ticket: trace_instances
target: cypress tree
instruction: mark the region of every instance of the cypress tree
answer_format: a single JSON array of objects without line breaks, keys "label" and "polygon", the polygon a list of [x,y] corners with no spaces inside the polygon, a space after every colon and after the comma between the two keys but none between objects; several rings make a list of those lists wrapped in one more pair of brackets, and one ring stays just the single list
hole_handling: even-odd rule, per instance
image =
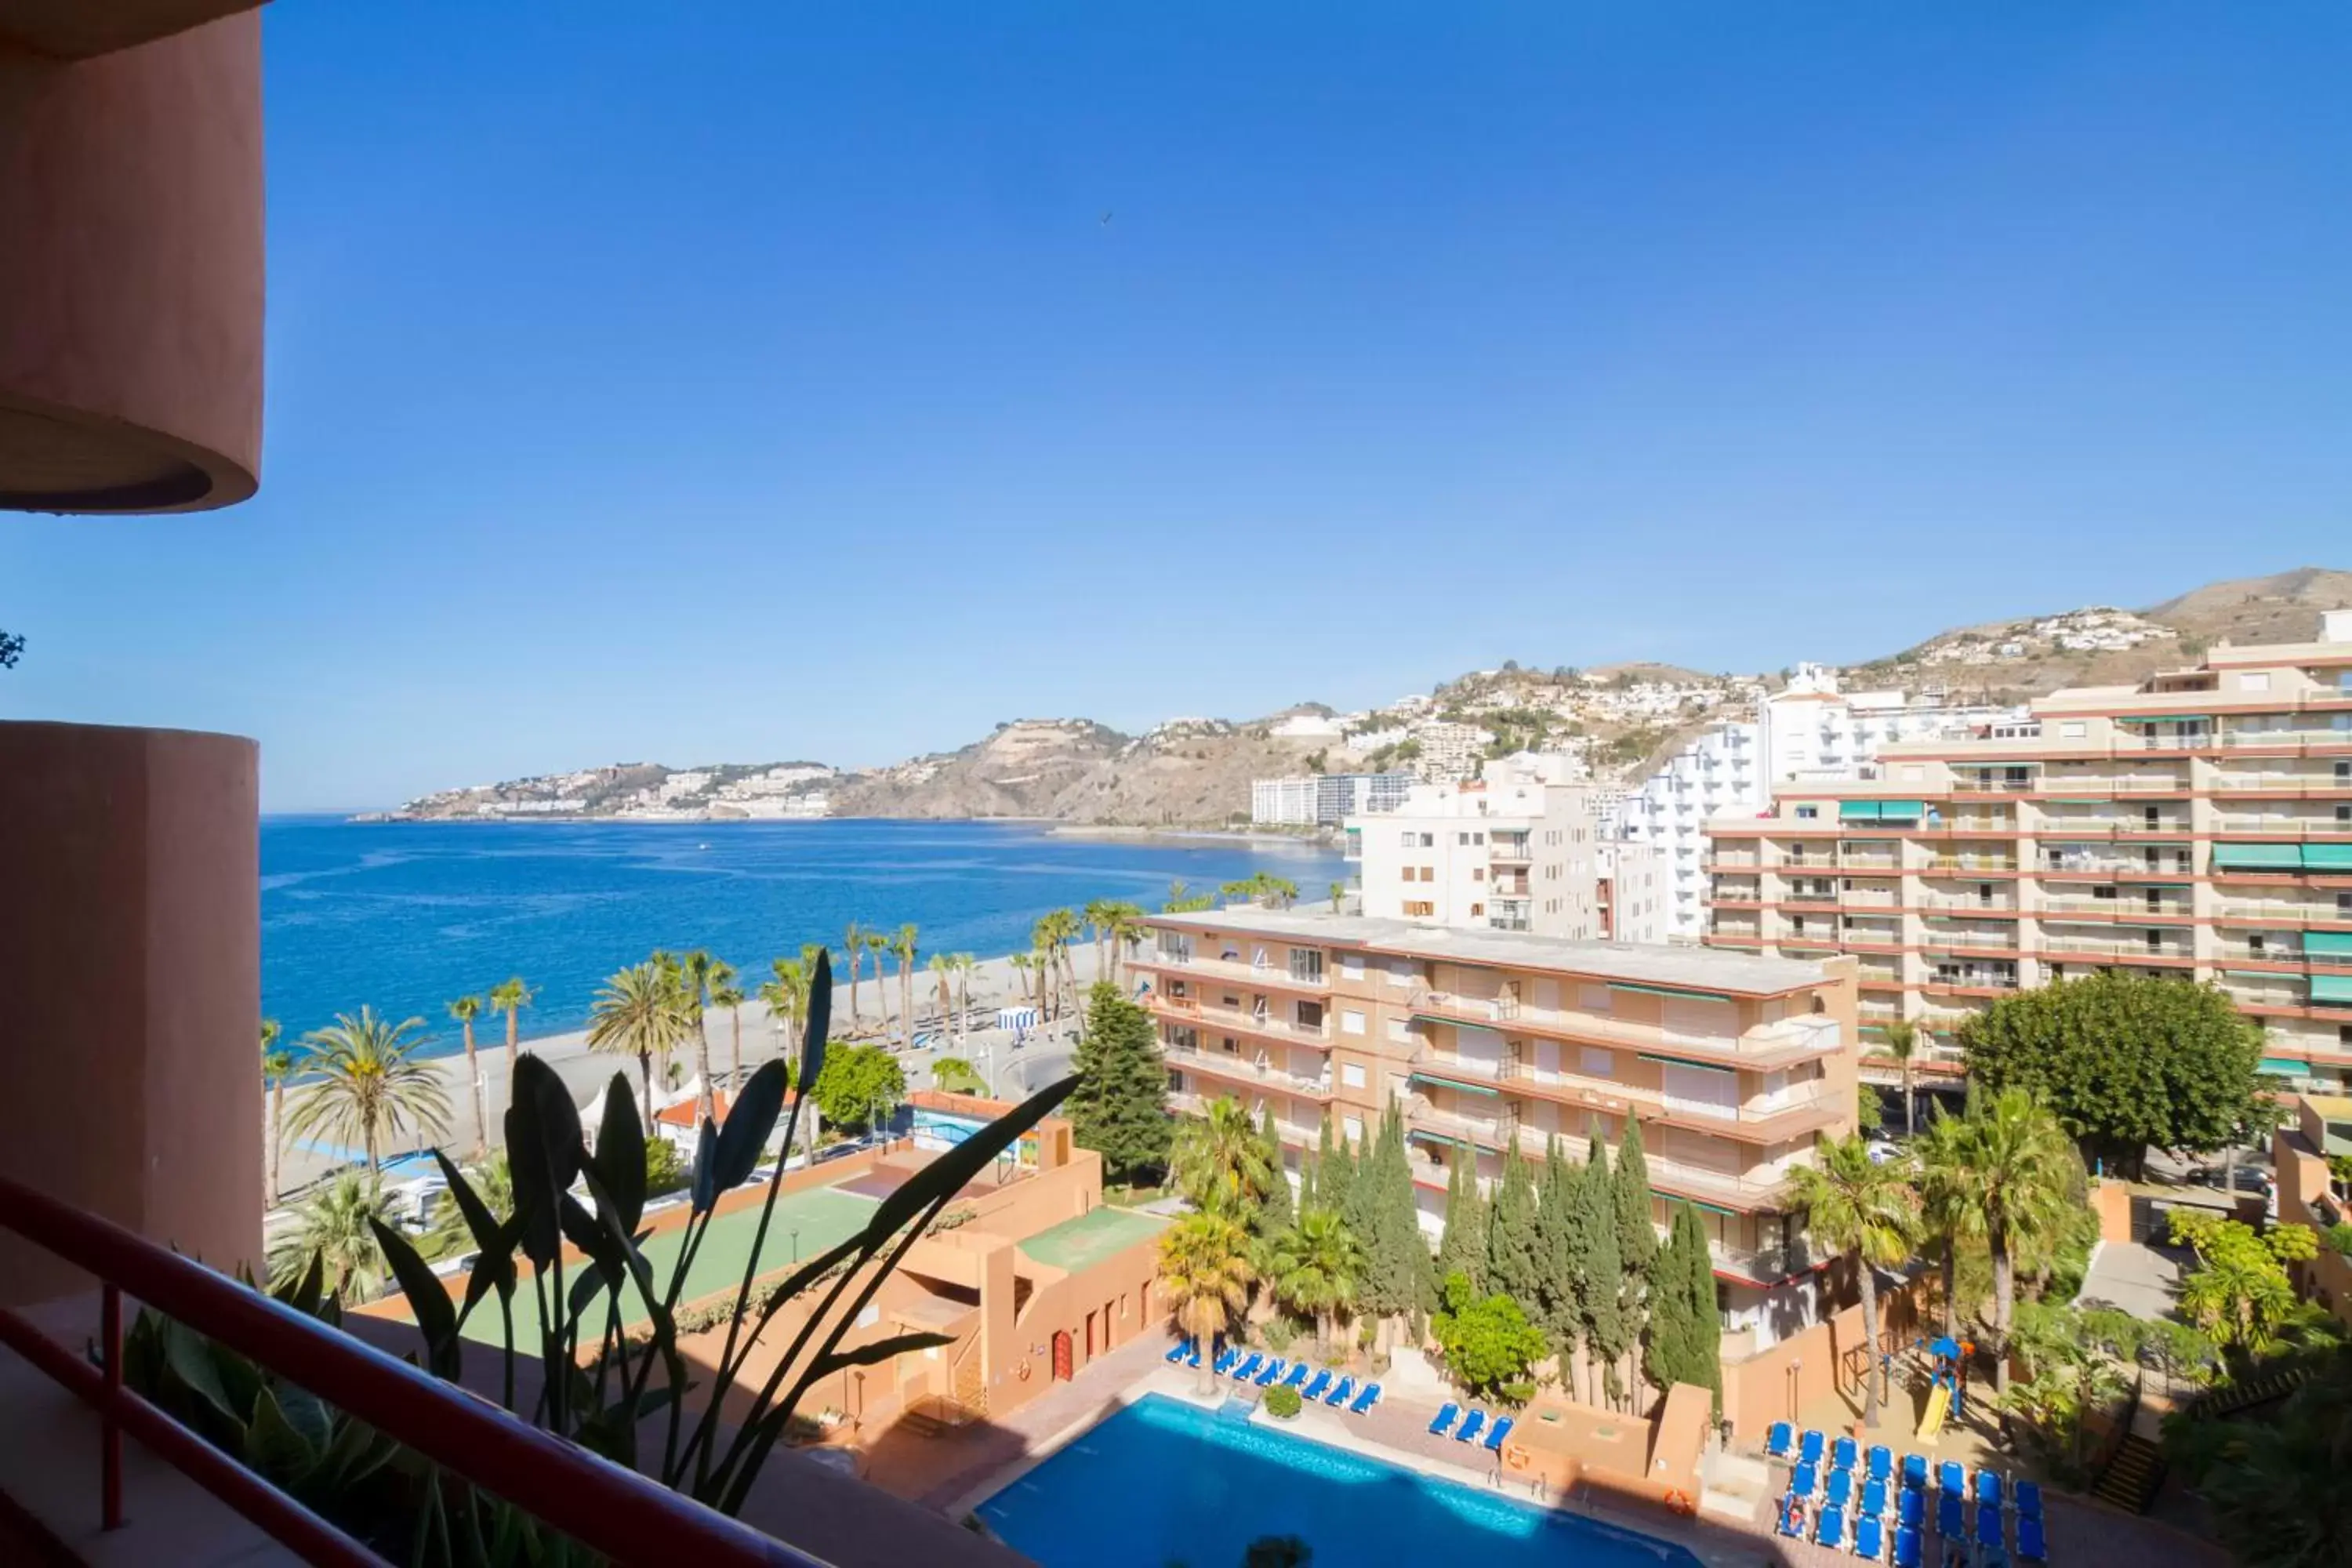
[{"label": "cypress tree", "polygon": [[1556,1138],[1549,1139],[1537,1206],[1538,1297],[1522,1302],[1531,1320],[1542,1327],[1558,1352],[1562,1378],[1566,1380],[1581,1328],[1580,1297],[1583,1285],[1583,1247],[1577,1230],[1576,1177]]},{"label": "cypress tree", "polygon": [[1260,1139],[1266,1155],[1271,1179],[1254,1216],[1253,1232],[1262,1237],[1272,1237],[1290,1228],[1295,1219],[1291,1188],[1285,1174],[1284,1153],[1270,1105],[1262,1110]]},{"label": "cypress tree", "polygon": [[1486,1286],[1489,1291],[1511,1296],[1524,1310],[1541,1302],[1536,1233],[1536,1196],[1528,1165],[1515,1146],[1505,1154],[1502,1175],[1490,1208]]},{"label": "cypress tree", "polygon": [[1434,1269],[1439,1281],[1451,1273],[1461,1272],[1471,1284],[1474,1298],[1485,1297],[1486,1227],[1486,1204],[1477,1191],[1474,1171],[1475,1157],[1460,1153],[1449,1163],[1449,1185],[1444,1226]]},{"label": "cypress tree", "polygon": [[1610,1175],[1605,1141],[1595,1136],[1591,1144],[1591,1158],[1579,1184],[1577,1229],[1584,1248],[1585,1270],[1580,1295],[1581,1313],[1590,1356],[1604,1377],[1607,1392],[1612,1399],[1620,1391],[1619,1361],[1627,1348],[1627,1328],[1622,1307],[1623,1279],[1615,1223],[1615,1190]]},{"label": "cypress tree", "polygon": [[1719,1416],[1722,1404],[1721,1352],[1721,1322],[1711,1257],[1704,1227],[1696,1209],[1684,1205],[1688,1237],[1685,1270],[1689,1330],[1689,1381],[1712,1390],[1714,1411]]},{"label": "cypress tree", "polygon": [[1432,1250],[1420,1224],[1420,1215],[1406,1145],[1402,1110],[1391,1103],[1383,1129],[1383,1212],[1396,1260],[1404,1313],[1433,1310],[1438,1301]]},{"label": "cypress tree", "polygon": [[1129,1180],[1141,1171],[1165,1166],[1174,1128],[1166,1107],[1167,1068],[1158,1048],[1153,1023],[1146,1010],[1119,995],[1117,986],[1099,982],[1090,991],[1086,1028],[1072,1062],[1080,1081],[1066,1102],[1076,1145],[1100,1152],[1108,1173]]},{"label": "cypress tree", "polygon": [[[1354,1153],[1344,1136],[1334,1141],[1330,1121],[1327,1118],[1323,1131],[1324,1142],[1318,1173],[1318,1197],[1323,1205],[1332,1208],[1349,1218],[1353,1229],[1354,1212],[1349,1206],[1357,1163]],[[1357,1230],[1360,1241],[1366,1233]]]},{"label": "cypress tree", "polygon": [[1646,1280],[1659,1248],[1652,1218],[1652,1199],[1638,1120],[1628,1115],[1622,1135],[1615,1180],[1615,1219],[1621,1259],[1630,1280],[1639,1283]]},{"label": "cypress tree", "polygon": [[1687,1281],[1687,1232],[1683,1204],[1673,1205],[1668,1238],[1653,1263],[1653,1286],[1643,1338],[1645,1372],[1651,1384],[1663,1392],[1685,1378],[1694,1338],[1690,1325],[1690,1293]]},{"label": "cypress tree", "polygon": [[1296,1207],[1301,1213],[1318,1205],[1318,1163],[1316,1155],[1311,1152],[1302,1155],[1300,1165],[1300,1182]]}]

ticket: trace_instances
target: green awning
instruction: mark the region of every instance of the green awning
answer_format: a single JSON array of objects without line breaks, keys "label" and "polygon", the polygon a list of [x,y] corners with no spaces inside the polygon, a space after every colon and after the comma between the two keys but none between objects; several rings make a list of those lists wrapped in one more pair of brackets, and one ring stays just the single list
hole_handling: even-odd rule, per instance
[{"label": "green awning", "polygon": [[1875,820],[1881,816],[1880,802],[1848,800],[1840,803],[1840,817],[1842,821],[1863,820]]},{"label": "green awning", "polygon": [[2143,723],[2208,724],[2213,722],[2210,715],[2117,715],[2116,722]]},{"label": "green awning", "polygon": [[1676,1194],[1659,1191],[1654,1188],[1654,1194],[1671,1202],[1685,1202],[1696,1208],[1729,1217],[1738,1217],[1737,1211],[1699,1200],[1680,1197]]},{"label": "green awning", "polygon": [[2310,982],[2311,999],[2315,1004],[2352,1007],[2352,975],[2314,975]]},{"label": "green awning", "polygon": [[1463,1141],[1451,1136],[1422,1129],[1410,1129],[1407,1136],[1423,1141],[1439,1143],[1456,1148],[1462,1148],[1469,1146]]},{"label": "green awning", "polygon": [[2341,844],[2308,844],[2302,847],[2301,863],[2305,868],[2352,871],[2352,843]]},{"label": "green awning", "polygon": [[2303,1059],[2277,1058],[2265,1058],[2258,1065],[2258,1071],[2264,1074],[2285,1076],[2304,1076],[2310,1072],[2310,1062]]},{"label": "green awning", "polygon": [[1718,1004],[1727,1004],[1732,999],[1724,994],[1645,984],[1634,983],[1612,982],[1610,989],[1675,998],[1695,1000]]},{"label": "green awning", "polygon": [[1475,1082],[1466,1082],[1441,1075],[1416,1071],[1409,1075],[1412,1080],[1433,1083],[1449,1089],[1496,1097],[1500,1092],[1499,1089]]},{"label": "green awning", "polygon": [[1906,818],[1915,819],[1925,815],[1927,808],[1926,803],[1919,801],[1884,801],[1878,803],[1880,817],[1889,819]]},{"label": "green awning", "polygon": [[1728,1074],[1736,1072],[1736,1068],[1709,1063],[1693,1062],[1679,1057],[1644,1053],[1637,1053],[1639,1059],[1660,1064],[1702,1070],[1717,1071]]},{"label": "green awning", "polygon": [[2214,845],[2212,863],[2216,869],[2293,869],[2304,863],[2305,847],[2296,844],[2262,843],[2222,843]]},{"label": "green awning", "polygon": [[2318,932],[2305,931],[2304,935],[2304,944],[2306,952],[2317,953],[2352,954],[2352,932]]}]

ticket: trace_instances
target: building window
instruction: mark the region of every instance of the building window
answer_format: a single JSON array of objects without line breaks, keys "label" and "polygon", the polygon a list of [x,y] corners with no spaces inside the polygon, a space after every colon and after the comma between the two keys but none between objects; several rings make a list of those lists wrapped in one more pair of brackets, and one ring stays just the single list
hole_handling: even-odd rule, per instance
[{"label": "building window", "polygon": [[1475,868],[1472,872],[1471,879],[1475,882],[1484,882],[1486,879],[1486,870],[1482,868]]},{"label": "building window", "polygon": [[1341,1065],[1341,1081],[1344,1088],[1360,1089],[1366,1087],[1367,1081],[1366,1069],[1360,1063],[1348,1062]]},{"label": "building window", "polygon": [[2060,739],[2084,739],[2086,733],[2086,725],[2083,721],[2064,721],[2059,727]]},{"label": "building window", "polygon": [[1414,831],[1404,831],[1401,837],[1401,847],[1409,848],[1416,847],[1416,840],[1419,836]]},{"label": "building window", "polygon": [[1800,805],[1795,807],[1795,817],[1801,820],[1813,820],[1819,817],[1819,806],[1812,805]]},{"label": "building window", "polygon": [[1366,1016],[1361,1010],[1347,1009],[1341,1012],[1340,1018],[1341,1032],[1348,1035],[1361,1036],[1366,1033]]},{"label": "building window", "polygon": [[1615,1060],[1614,1053],[1606,1049],[1588,1046],[1580,1047],[1580,1069],[1587,1076],[1608,1078],[1612,1077]]},{"label": "building window", "polygon": [[1419,836],[1419,847],[1433,847],[1433,834],[1428,833],[1423,833]]},{"label": "building window", "polygon": [[1351,1144],[1361,1142],[1363,1135],[1363,1124],[1360,1117],[1348,1116],[1343,1119],[1342,1130],[1344,1135]]},{"label": "building window", "polygon": [[2240,689],[2250,692],[2267,692],[2271,687],[2271,674],[2267,671],[2249,671],[2240,674]]},{"label": "building window", "polygon": [[1469,911],[1470,918],[1475,919],[1483,918],[1484,912],[1484,905],[1474,902],[1470,907]]},{"label": "building window", "polygon": [[1320,949],[1293,949],[1289,952],[1289,969],[1292,979],[1308,982],[1318,982],[1324,977],[1324,953]]},{"label": "building window", "polygon": [[1606,984],[1582,984],[1579,985],[1578,997],[1579,1007],[1585,1011],[1606,1014],[1612,1010],[1612,994]]}]

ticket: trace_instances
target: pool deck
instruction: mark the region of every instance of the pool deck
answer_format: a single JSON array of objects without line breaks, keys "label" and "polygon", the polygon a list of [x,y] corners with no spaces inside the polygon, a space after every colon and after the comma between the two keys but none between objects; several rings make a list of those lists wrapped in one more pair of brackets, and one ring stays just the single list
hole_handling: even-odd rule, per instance
[{"label": "pool deck", "polygon": [[[1859,1562],[1851,1552],[1773,1536],[1768,1521],[1744,1527],[1711,1517],[1690,1518],[1620,1500],[1600,1500],[1580,1490],[1566,1498],[1545,1495],[1541,1485],[1506,1478],[1497,1455],[1426,1431],[1438,1407],[1424,1401],[1386,1398],[1360,1417],[1318,1405],[1287,1423],[1257,1418],[1302,1436],[1456,1484],[1496,1491],[1683,1546],[1711,1568],[1830,1568]],[[1198,1405],[1218,1406],[1235,1395],[1229,1381],[1218,1380],[1212,1394],[1202,1394],[1199,1372],[1168,1366],[1163,1359],[1172,1339],[1152,1338],[1131,1342],[1087,1367],[1076,1378],[1000,1422],[951,1439],[917,1439],[933,1445],[959,1441],[964,1462],[947,1467],[918,1500],[956,1520],[1133,1400],[1153,1392]],[[2222,1568],[2231,1560],[2216,1545],[2150,1519],[2132,1516],[2068,1494],[2051,1492],[2044,1499],[2050,1562],[2057,1568],[2088,1568],[2114,1561],[2164,1562],[2168,1568]],[[1935,1563],[1937,1542],[1931,1532],[1925,1561]],[[883,1475],[867,1478],[889,1487]]]}]

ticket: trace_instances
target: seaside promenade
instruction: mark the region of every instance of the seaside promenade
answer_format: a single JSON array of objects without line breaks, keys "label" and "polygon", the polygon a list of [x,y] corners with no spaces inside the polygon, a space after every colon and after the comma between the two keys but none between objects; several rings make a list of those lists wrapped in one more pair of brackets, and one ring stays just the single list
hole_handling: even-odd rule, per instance
[{"label": "seaside promenade", "polygon": [[[896,972],[878,986],[869,975],[859,983],[864,1025],[852,1029],[848,984],[835,987],[832,1038],[858,1043],[884,1043],[877,992],[889,1005],[889,1043],[901,1058],[909,1090],[931,1087],[930,1063],[941,1057],[962,1056],[987,1075],[992,1093],[1015,1100],[1065,1071],[1074,1051],[1077,1014],[1033,1032],[1017,1050],[1013,1032],[992,1026],[998,1008],[1021,1003],[1020,982],[1007,956],[982,961],[968,984],[971,1023],[959,1049],[940,1025],[936,981],[919,969],[914,981],[915,1034],[934,1036],[923,1050],[907,1051],[900,1044]],[[578,1101],[586,1101],[616,1070],[626,1074],[633,1094],[639,1087],[635,1057],[590,1051],[585,1028],[521,1040],[520,1047],[553,1067]],[[438,1145],[461,1164],[469,1158],[477,1139],[463,1051],[431,1060],[449,1105],[450,1123],[438,1141],[407,1133],[386,1141],[385,1162]],[[279,1204],[289,1205],[338,1170],[359,1163],[357,1152],[289,1136],[284,1148]],[[507,1068],[503,1030],[478,1028],[477,1054],[483,1082],[488,1146],[497,1149],[507,1100]],[[798,1037],[785,1041],[759,1002],[748,999],[741,1010],[742,1058],[746,1072],[773,1058],[798,1054]],[[731,1064],[733,1019],[727,1009],[713,1008],[703,1020],[712,1069],[723,1086]],[[1096,948],[1080,942],[1068,949],[1083,1006],[1085,991],[1095,980]],[[688,1080],[696,1069],[691,1040],[673,1058]],[[1141,975],[1130,970],[1121,977],[1129,991]],[[443,1020],[428,1020],[438,1036],[447,1032]],[[289,1110],[301,1088],[288,1086]]]}]

